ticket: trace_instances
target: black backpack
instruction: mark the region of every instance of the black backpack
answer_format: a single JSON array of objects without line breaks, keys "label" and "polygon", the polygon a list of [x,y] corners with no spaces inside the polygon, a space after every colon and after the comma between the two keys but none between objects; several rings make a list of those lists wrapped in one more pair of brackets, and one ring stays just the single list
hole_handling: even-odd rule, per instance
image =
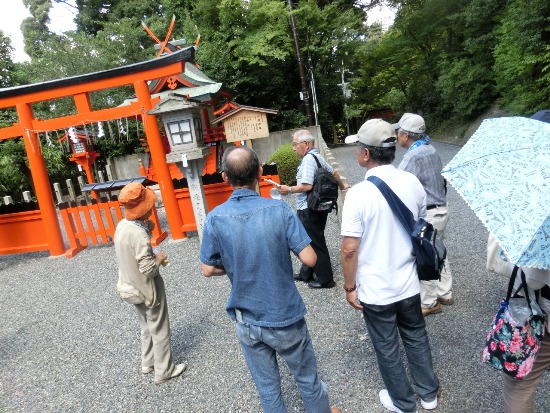
[{"label": "black backpack", "polygon": [[338,183],[332,174],[322,167],[317,157],[313,153],[309,153],[314,157],[318,167],[314,180],[312,189],[307,194],[307,202],[308,208],[317,211],[331,212],[333,209],[337,209],[337,201],[339,193],[339,188]]},{"label": "black backpack", "polygon": [[366,179],[373,183],[380,191],[386,200],[393,212],[406,230],[410,234],[417,267],[417,273],[420,280],[423,281],[440,280],[441,274],[445,261],[447,253],[446,248],[441,237],[436,229],[434,229],[432,224],[421,218],[415,221],[412,213],[408,208],[395,193],[383,180],[376,176],[370,176]]}]

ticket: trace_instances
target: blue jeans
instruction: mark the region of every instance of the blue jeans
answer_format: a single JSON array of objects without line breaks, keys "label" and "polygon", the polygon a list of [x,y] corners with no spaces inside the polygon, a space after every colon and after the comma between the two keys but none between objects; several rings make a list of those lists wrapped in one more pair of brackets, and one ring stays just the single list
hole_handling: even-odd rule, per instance
[{"label": "blue jeans", "polygon": [[[434,373],[429,342],[421,309],[420,295],[418,294],[409,298],[386,305],[371,305],[362,303],[365,322],[375,351],[380,372],[386,387],[395,407],[404,412],[417,412],[415,391],[423,401],[430,402],[436,398],[439,388],[438,380]],[[401,337],[407,358],[410,375],[414,389],[409,382],[400,352],[398,331]]]},{"label": "blue jeans", "polygon": [[289,326],[273,328],[256,326],[237,320],[236,325],[236,332],[246,361],[258,391],[263,408],[266,413],[286,413],[287,409],[282,397],[279,368],[276,355],[278,354],[287,364],[295,380],[302,397],[306,413],[330,413],[330,409],[326,387],[318,376],[316,360],[311,340],[305,320],[303,319]]}]

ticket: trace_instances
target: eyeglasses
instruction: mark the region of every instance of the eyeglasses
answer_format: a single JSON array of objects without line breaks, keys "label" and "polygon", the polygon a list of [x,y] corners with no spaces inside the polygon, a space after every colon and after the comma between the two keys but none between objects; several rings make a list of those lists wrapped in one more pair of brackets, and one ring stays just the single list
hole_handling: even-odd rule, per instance
[{"label": "eyeglasses", "polygon": [[294,142],[293,141],[292,146],[295,147],[300,144],[303,143],[307,143],[304,141],[300,141],[302,142]]}]

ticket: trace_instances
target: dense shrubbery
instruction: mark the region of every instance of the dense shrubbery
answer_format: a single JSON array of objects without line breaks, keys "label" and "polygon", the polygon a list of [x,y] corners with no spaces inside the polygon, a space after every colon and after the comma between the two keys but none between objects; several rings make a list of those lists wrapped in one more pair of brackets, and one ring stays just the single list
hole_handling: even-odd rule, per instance
[{"label": "dense shrubbery", "polygon": [[[425,116],[431,135],[444,130],[446,125],[455,124],[464,129],[495,103],[506,113],[528,116],[550,105],[550,27],[548,23],[550,4],[549,0],[437,0],[329,1],[299,0],[292,3],[308,80],[315,89],[313,107],[318,107],[318,122],[325,137],[334,136],[340,141],[345,133],[341,125],[349,125],[353,134],[366,119],[390,108],[398,119],[403,112],[416,112]],[[279,0],[246,1],[192,0],[171,0],[79,1],[75,9],[76,30],[57,35],[48,28],[48,5],[66,0],[29,0],[31,17],[25,20],[22,29],[30,62],[16,63],[12,61],[10,39],[0,30],[0,88],[39,82],[114,68],[152,58],[154,41],[141,27],[145,15],[147,25],[157,34],[165,33],[172,15],[177,16],[172,38],[194,43],[199,33],[202,38],[196,52],[196,61],[205,74],[234,92],[239,104],[278,109],[278,114],[268,118],[271,131],[301,128],[307,124],[298,92],[301,85],[287,3]],[[0,191],[19,191],[32,185],[23,147],[14,148],[0,142]],[[120,139],[118,132],[105,131],[107,137],[96,145],[103,158],[141,151],[137,128],[129,126],[136,136]],[[35,118],[46,119],[75,113],[76,108],[71,98],[33,104]],[[92,106],[97,109],[119,104],[133,94],[132,86],[91,93]],[[379,2],[388,5],[396,12],[393,24],[385,31],[380,23],[365,24],[367,15]],[[55,153],[45,160],[50,174],[74,173],[74,166]],[[19,121],[14,109],[0,110],[0,127]],[[284,180],[294,180],[294,168],[284,163],[279,166]],[[287,158],[294,161],[294,156],[288,148]],[[343,81],[351,95],[343,93]]]},{"label": "dense shrubbery", "polygon": [[300,162],[300,160],[294,152],[291,143],[280,146],[274,153],[273,153],[268,163],[277,163],[280,181],[283,185],[296,185],[296,170]]}]

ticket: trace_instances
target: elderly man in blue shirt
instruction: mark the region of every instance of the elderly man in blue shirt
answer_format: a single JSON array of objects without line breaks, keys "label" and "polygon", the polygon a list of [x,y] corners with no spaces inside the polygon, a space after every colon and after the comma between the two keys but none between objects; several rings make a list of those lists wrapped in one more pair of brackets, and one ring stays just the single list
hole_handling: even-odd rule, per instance
[{"label": "elderly man in blue shirt", "polygon": [[283,413],[287,412],[281,391],[281,382],[277,359],[277,354],[287,363],[301,393],[306,413],[340,413],[339,409],[330,407],[326,387],[319,377],[312,343],[305,320],[306,310],[305,305],[294,283],[290,250],[305,264],[314,267],[317,256],[310,245],[311,240],[296,215],[288,204],[279,200],[263,198],[254,190],[263,172],[255,152],[246,146],[228,148],[224,153],[222,161],[222,178],[235,189],[230,198],[209,213],[205,222],[200,254],[203,274],[207,277],[227,274],[231,282],[231,292],[226,309],[230,318],[236,322],[236,333],[253,379],[256,385],[264,411],[271,413]]},{"label": "elderly man in blue shirt", "polygon": [[[419,179],[426,193],[426,220],[432,224],[443,238],[449,218],[449,209],[446,198],[446,186],[444,178],[441,174],[442,168],[442,163],[440,158],[425,132],[425,123],[423,118],[417,114],[405,113],[394,127],[397,131],[398,144],[407,150],[397,169],[412,173]],[[454,301],[452,294],[452,275],[448,258],[441,273],[441,280],[427,281],[421,281],[421,294],[422,312],[424,316],[441,312],[441,305],[452,305]]]},{"label": "elderly man in blue shirt", "polygon": [[310,288],[331,288],[335,286],[331,261],[324,233],[329,212],[309,209],[307,203],[307,194],[313,189],[313,185],[318,168],[316,158],[322,168],[332,174],[338,183],[340,189],[345,190],[352,186],[348,183],[343,181],[339,175],[321,155],[318,150],[314,147],[315,139],[309,130],[304,129],[296,131],[293,135],[293,151],[302,159],[297,171],[296,180],[297,184],[293,186],[281,185],[277,190],[282,194],[297,193],[296,200],[297,214],[311,239],[311,244],[317,256],[317,264],[313,267],[303,263],[299,273],[295,275],[294,280],[306,282]]}]

